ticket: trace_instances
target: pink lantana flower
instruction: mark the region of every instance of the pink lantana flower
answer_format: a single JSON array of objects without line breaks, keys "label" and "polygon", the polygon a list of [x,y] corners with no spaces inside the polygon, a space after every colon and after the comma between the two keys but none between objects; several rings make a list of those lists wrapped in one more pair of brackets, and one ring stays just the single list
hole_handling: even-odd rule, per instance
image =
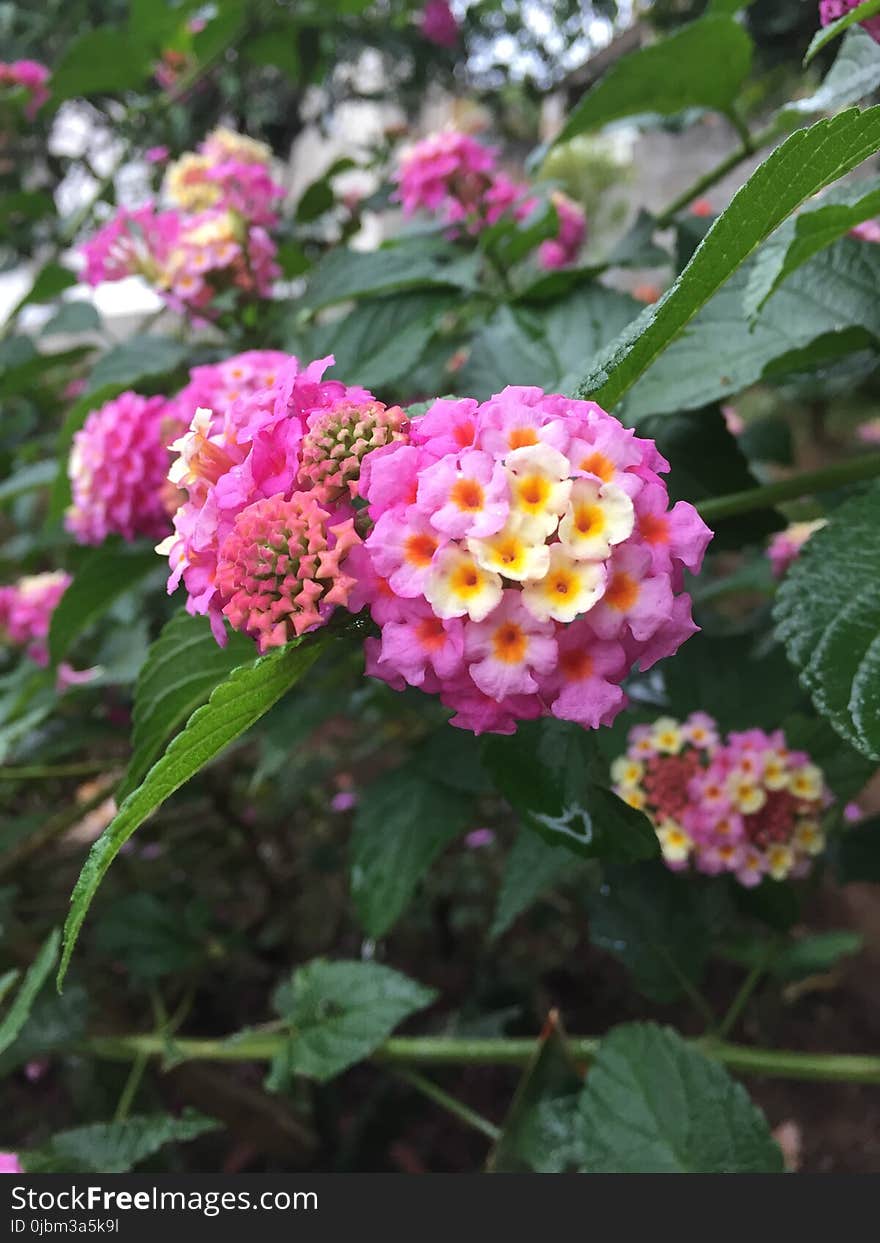
[{"label": "pink lantana flower", "polygon": [[[819,7],[819,14],[821,25],[825,27],[842,17],[858,6],[861,0],[820,0]],[[880,15],[866,19],[860,23],[862,27],[876,42],[880,42]]]},{"label": "pink lantana flower", "polygon": [[[455,711],[452,724],[477,731],[513,732],[517,721],[550,714],[593,728],[610,722],[626,701],[621,684],[634,664],[644,668],[670,653],[696,629],[681,584],[684,566],[697,568],[711,534],[690,505],[670,506],[660,473],[669,467],[652,442],[634,436],[594,403],[573,400],[535,388],[510,387],[486,402],[440,400],[410,426],[409,441],[384,446],[364,459],[359,486],[374,525],[351,558],[359,581],[351,604],[366,604],[383,637],[369,648],[368,671],[396,688],[416,683]],[[430,664],[412,640],[411,608],[418,600],[423,621],[433,614],[437,644],[454,620],[464,624],[464,645],[455,663],[456,644],[444,640],[447,662]],[[489,534],[477,535],[475,514],[482,519],[491,501],[495,505]],[[647,493],[642,513],[652,545],[639,528],[639,497]]]},{"label": "pink lantana flower", "polygon": [[28,659],[43,667],[49,664],[48,637],[52,614],[71,581],[70,575],[62,570],[21,577],[16,583],[0,587],[0,645],[7,645],[23,649]]},{"label": "pink lantana flower", "polygon": [[665,861],[676,871],[689,866],[710,876],[729,872],[746,888],[759,884],[766,876],[776,880],[806,874],[812,858],[825,848],[820,819],[831,798],[822,774],[805,753],[789,750],[781,730],[770,734],[758,729],[729,734],[723,741],[713,718],[699,711],[681,723],[672,718],[660,718],[650,727],[640,726],[630,731],[628,751],[613,762],[611,773],[617,794],[632,806],[644,811],[654,823]]}]

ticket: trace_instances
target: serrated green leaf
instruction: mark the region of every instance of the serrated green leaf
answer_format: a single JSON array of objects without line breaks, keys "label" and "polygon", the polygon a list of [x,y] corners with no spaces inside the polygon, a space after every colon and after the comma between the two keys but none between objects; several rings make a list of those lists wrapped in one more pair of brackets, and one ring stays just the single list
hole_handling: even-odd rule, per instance
[{"label": "serrated green leaf", "polygon": [[136,388],[145,380],[168,375],[178,368],[187,359],[188,347],[181,342],[170,338],[154,336],[139,336],[129,341],[115,346],[102,356],[93,369],[88,382],[88,393],[94,396],[106,386],[117,385],[127,388]]},{"label": "serrated green leaf", "polygon": [[551,719],[520,723],[517,733],[509,737],[491,736],[484,745],[484,763],[498,789],[516,811],[523,825],[549,842],[586,857],[626,862],[650,858],[660,853],[656,835],[647,817],[633,809],[593,779],[594,743],[588,731],[571,723]]},{"label": "serrated green leaf", "polygon": [[863,938],[860,934],[845,930],[836,930],[805,936],[795,941],[773,957],[770,967],[771,974],[776,978],[784,981],[797,979],[829,971],[844,958],[857,954],[863,946]]},{"label": "serrated green leaf", "polygon": [[450,243],[431,237],[403,239],[370,252],[355,251],[342,248],[331,250],[312,271],[304,303],[313,311],[340,302],[410,289],[437,287],[472,289],[477,288],[478,260],[477,255],[464,255]]},{"label": "serrated green leaf", "polygon": [[880,274],[880,250],[845,238],[823,251],[799,268],[769,299],[751,326],[743,312],[743,300],[749,277],[749,267],[737,272],[676,340],[650,366],[627,395],[623,407],[627,421],[638,422],[645,416],[700,407],[736,393],[763,378],[779,379],[785,375],[827,366],[829,361],[866,349],[880,334],[880,306],[874,294]]},{"label": "serrated green leaf", "polygon": [[778,633],[816,706],[842,737],[871,760],[880,760],[880,484],[876,483],[832,512],[825,527],[815,533],[780,585],[775,611]]},{"label": "serrated green leaf", "polygon": [[853,227],[880,213],[880,181],[873,178],[870,182],[836,188],[827,193],[816,207],[802,212],[795,218],[786,222],[758,253],[751,267],[744,297],[744,312],[752,320],[771,295],[790,274],[821,250],[848,234]]},{"label": "serrated green leaf", "polygon": [[535,1111],[542,1107],[565,1105],[575,1100],[582,1085],[582,1077],[578,1072],[567,1045],[565,1033],[554,1011],[549,1017],[539,1039],[537,1048],[518,1085],[501,1129],[501,1134],[487,1161],[487,1171],[497,1173],[521,1173],[533,1168],[535,1137],[533,1121]]},{"label": "serrated green leaf", "polygon": [[218,646],[206,618],[191,616],[181,611],[168,622],[159,637],[151,646],[146,661],[140,671],[135,691],[133,714],[132,756],[117,795],[119,801],[125,798],[139,783],[160,754],[165,744],[219,683],[237,667],[246,663],[253,654],[253,642],[239,632],[230,632],[226,648]]},{"label": "serrated green leaf", "polygon": [[88,996],[81,985],[74,983],[60,996],[48,985],[39,993],[17,1038],[4,1053],[0,1054],[0,1076],[4,1076],[31,1060],[43,1058],[61,1050],[68,1049],[85,1035],[89,1010]]},{"label": "serrated green leaf", "polygon": [[344,382],[361,384],[375,390],[408,377],[416,366],[433,334],[438,320],[457,303],[456,296],[446,291],[430,290],[361,301],[343,320],[317,326],[309,336],[310,351],[316,358],[332,351],[335,359],[334,376]]},{"label": "serrated green leaf", "polygon": [[867,33],[859,28],[852,28],[846,33],[835,61],[818,89],[810,96],[787,103],[780,109],[783,119],[834,111],[858,102],[875,91],[880,83],[880,57],[877,45]]},{"label": "serrated green leaf", "polygon": [[732,1080],[725,1069],[685,1043],[673,1030],[649,1024],[632,1024],[615,1028],[602,1042],[581,1098],[578,1116],[584,1168],[591,1173],[783,1173],[783,1158],[765,1119],[742,1087]]},{"label": "serrated green leaf", "polygon": [[292,978],[276,990],[273,1007],[292,1029],[289,1041],[273,1063],[267,1085],[274,1090],[282,1089],[293,1075],[303,1075],[324,1082],[374,1052],[400,1023],[414,1012],[431,1004],[437,994],[402,974],[378,963],[318,959],[294,971]]},{"label": "serrated green leaf", "polygon": [[54,967],[58,957],[60,934],[58,929],[54,929],[44,943],[34,961],[28,969],[11,1005],[0,1023],[0,1054],[6,1051],[18,1037],[28,1018],[37,995]]},{"label": "serrated green leaf", "polygon": [[438,854],[466,828],[473,814],[473,801],[465,792],[454,790],[413,769],[400,769],[379,778],[364,791],[358,804],[351,844],[351,880],[352,894],[360,921],[368,935],[374,938],[382,936],[391,928],[411,900],[417,886]]},{"label": "serrated green leaf", "polygon": [[641,305],[625,294],[609,289],[594,282],[548,303],[526,309],[504,306],[496,310],[472,342],[470,356],[459,376],[460,389],[484,400],[509,384],[536,384],[550,391],[569,391],[580,372],[584,356],[598,352],[635,318]]},{"label": "serrated green leaf", "polygon": [[606,867],[603,886],[588,897],[591,943],[618,958],[630,971],[637,989],[656,1002],[671,1002],[699,983],[712,947],[712,940],[727,910],[720,890],[700,885],[694,878],[675,875],[659,862],[631,867]]},{"label": "serrated green leaf", "polygon": [[93,846],[71,896],[71,909],[64,928],[64,947],[58,979],[60,988],[83,922],[96,891],[120,848],[149,816],[194,775],[255,722],[306,672],[327,642],[327,636],[319,634],[277,650],[233,671],[212,693],[208,702],[198,709],[150,771],[140,786],[127,797],[113,820]]},{"label": "serrated green leaf", "polygon": [[851,26],[864,21],[880,13],[880,0],[863,0],[863,2],[850,10],[841,17],[817,31],[810,43],[803,61],[804,65],[808,64],[818,52],[830,42],[839,37]]},{"label": "serrated green leaf", "polygon": [[557,146],[585,131],[598,128],[612,121],[642,113],[654,113],[669,116],[697,106],[728,111],[751,65],[752,42],[744,28],[731,18],[723,15],[706,17],[683,27],[666,38],[619,59],[588,92],[572,113],[556,141]]},{"label": "serrated green leaf", "polygon": [[52,101],[56,104],[73,97],[109,93],[119,93],[134,89],[147,79],[152,70],[152,55],[148,45],[131,39],[128,33],[110,26],[101,26],[83,32],[70,43],[52,73]]},{"label": "serrated green leaf", "polygon": [[570,852],[553,846],[535,833],[522,831],[517,837],[507,857],[498,895],[495,913],[489,935],[494,939],[506,931],[518,916],[530,906],[549,888],[564,876],[570,874],[572,863]]},{"label": "serrated green leaf", "polygon": [[801,203],[851,170],[880,147],[880,106],[861,111],[855,108],[789,136],[757,169],[712,226],[681,275],[661,299],[646,310],[600,358],[578,389],[578,395],[596,400],[610,410],[765,238],[789,216]]},{"label": "serrated green leaf", "polygon": [[109,543],[98,548],[86,557],[52,615],[49,633],[49,650],[53,662],[57,663],[64,657],[78,637],[107,610],[116,599],[151,572],[161,567],[154,550],[137,546]]},{"label": "serrated green leaf", "polygon": [[186,1107],[180,1116],[156,1115],[133,1116],[122,1121],[88,1125],[56,1134],[44,1146],[20,1154],[23,1167],[30,1174],[90,1173],[111,1174],[125,1173],[169,1143],[188,1142],[219,1127],[219,1123]]}]

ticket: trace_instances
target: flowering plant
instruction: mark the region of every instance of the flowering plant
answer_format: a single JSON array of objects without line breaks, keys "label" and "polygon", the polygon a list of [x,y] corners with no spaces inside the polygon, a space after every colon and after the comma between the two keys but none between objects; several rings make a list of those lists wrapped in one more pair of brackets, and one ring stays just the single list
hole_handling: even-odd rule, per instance
[{"label": "flowering plant", "polygon": [[[876,417],[880,182],[851,172],[880,152],[878,4],[777,5],[775,17],[715,4],[697,18],[604,4],[585,26],[580,8],[434,0],[286,5],[51,6],[48,22],[17,0],[3,5],[0,77],[0,252],[6,301],[0,333],[0,1067],[6,1109],[0,1173],[222,1169],[226,1175],[295,1169],[738,1172],[880,1168],[844,1083],[880,1082],[864,988],[878,940],[870,907],[880,871],[880,459]],[[762,77],[783,59],[772,102]]]}]

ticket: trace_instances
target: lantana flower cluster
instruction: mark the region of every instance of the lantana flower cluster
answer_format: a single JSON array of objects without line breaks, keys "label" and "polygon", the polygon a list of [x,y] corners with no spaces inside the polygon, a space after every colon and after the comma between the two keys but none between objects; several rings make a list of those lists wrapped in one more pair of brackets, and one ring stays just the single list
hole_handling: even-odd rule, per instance
[{"label": "lantana flower cluster", "polygon": [[0,587],[0,644],[21,648],[30,660],[43,667],[48,666],[49,656],[47,641],[52,614],[70,583],[70,576],[63,570],[21,577],[16,583]]},{"label": "lantana flower cluster", "polygon": [[710,875],[730,873],[745,887],[753,887],[767,877],[777,880],[804,875],[826,844],[820,819],[831,798],[822,772],[804,751],[791,750],[781,729],[770,733],[757,728],[720,736],[716,722],[705,713],[695,712],[682,722],[668,716],[629,731],[627,752],[614,761],[611,771],[617,794],[632,806],[645,812],[654,824],[665,862],[672,870],[692,869]]},{"label": "lantana flower cluster", "polygon": [[[396,177],[397,185],[396,195],[407,217],[421,210],[440,218],[452,236],[477,235],[506,216],[521,222],[533,212],[539,201],[533,189],[525,183],[516,182],[497,167],[497,149],[482,144],[470,135],[453,129],[446,129],[419,141],[402,154]],[[537,261],[545,268],[554,268],[573,263],[586,237],[586,218],[582,207],[560,192],[554,192],[551,197],[559,222],[557,236],[540,244]]]},{"label": "lantana flower cluster", "polygon": [[24,108],[24,116],[32,121],[51,95],[46,85],[50,76],[50,70],[42,63],[31,60],[20,60],[12,62],[0,62],[0,91],[19,88],[24,90],[26,97]]},{"label": "lantana flower cluster", "polygon": [[682,583],[684,569],[698,570],[711,533],[688,503],[671,506],[660,475],[669,467],[652,442],[637,437],[596,405],[528,388],[509,388],[487,402],[440,399],[414,422],[362,390],[323,378],[331,357],[304,366],[291,357],[271,388],[232,402],[223,415],[202,407],[180,440],[169,479],[187,495],[174,520],[174,533],[158,547],[171,561],[170,591],[184,582],[189,612],[208,615],[219,643],[225,641],[224,618],[254,638],[261,652],[326,623],[336,607],[369,611],[381,635],[367,640],[367,671],[395,687],[418,686],[454,710],[453,724],[478,732],[514,732],[518,721],[549,714],[593,728],[611,722],[627,701],[621,683],[634,665],[645,671],[696,630]]},{"label": "lantana flower cluster", "polygon": [[288,355],[278,351],[249,351],[219,363],[200,366],[191,370],[189,383],[172,399],[161,396],[145,397],[129,390],[89,414],[82,428],[76,433],[68,463],[72,500],[64,523],[80,544],[99,544],[112,534],[129,541],[141,537],[159,539],[171,529],[171,518],[184,497],[167,475],[173,458],[168,446],[185,432],[197,408],[205,405],[220,413],[246,395],[265,390],[273,385]]},{"label": "lantana flower cluster", "polygon": [[634,665],[644,670],[671,653],[696,630],[682,580],[684,567],[697,572],[711,533],[692,506],[680,501],[672,509],[660,474],[670,468],[652,441],[639,438],[595,404],[543,393],[538,387],[509,387],[488,401],[440,399],[412,424],[408,442],[400,441],[365,458],[359,486],[374,525],[361,548],[351,554],[360,579],[350,607],[368,607],[382,637],[367,641],[367,670],[395,687],[419,686],[456,711],[451,723],[476,732],[513,733],[518,721],[548,714],[592,728],[611,722],[627,701],[621,683]]},{"label": "lantana flower cluster", "polygon": [[255,639],[262,652],[326,622],[337,606],[346,604],[354,580],[346,565],[350,551],[358,542],[350,484],[364,455],[400,434],[404,419],[388,412],[365,390],[322,378],[333,358],[320,359],[304,367],[291,355],[270,387],[234,401],[225,411],[198,408],[189,429],[174,445],[179,455],[168,477],[187,497],[174,517],[174,533],[158,547],[171,560],[170,592],[182,581],[188,593],[187,611],[208,615],[218,642],[225,643],[224,616]]},{"label": "lantana flower cluster", "polygon": [[151,202],[135,210],[123,208],[82,247],[85,261],[84,277],[91,285],[139,274],[152,284],[169,305],[178,310],[194,310],[206,315],[213,300],[230,289],[245,298],[266,297],[281,271],[275,261],[277,246],[267,230],[277,222],[277,206],[284,189],[271,178],[268,147],[229,130],[216,130],[201,145],[198,152],[186,154],[168,170],[164,192],[172,206],[162,211]]}]

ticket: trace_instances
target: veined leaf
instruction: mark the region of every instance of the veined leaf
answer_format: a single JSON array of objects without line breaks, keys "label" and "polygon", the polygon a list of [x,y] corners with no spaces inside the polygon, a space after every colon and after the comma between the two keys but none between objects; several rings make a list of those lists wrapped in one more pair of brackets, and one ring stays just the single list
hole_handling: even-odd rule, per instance
[{"label": "veined leaf", "polygon": [[880,760],[880,484],[876,484],[832,511],[826,526],[812,536],[780,585],[775,612],[780,636],[816,706],[840,735],[871,760]]},{"label": "veined leaf", "polygon": [[744,298],[744,309],[747,316],[753,319],[779,285],[799,267],[821,250],[843,237],[855,226],[880,213],[880,181],[873,178],[870,182],[841,187],[826,194],[819,204],[785,223],[757,254],[751,268]]},{"label": "veined leaf", "polygon": [[643,113],[676,114],[688,108],[702,107],[725,111],[729,109],[751,66],[752,42],[745,29],[730,16],[712,15],[689,24],[664,39],[621,58],[587,93],[574,110],[556,141],[557,146],[587,130],[594,129],[623,117]]},{"label": "veined leaf", "polygon": [[253,642],[239,632],[230,632],[226,648],[220,647],[214,638],[206,618],[191,616],[182,611],[169,621],[151,648],[139,675],[135,691],[133,715],[132,755],[117,796],[121,801],[138,785],[161,752],[165,743],[220,682],[237,667],[246,663],[253,653]]},{"label": "veined leaf", "polygon": [[584,1169],[599,1173],[783,1173],[783,1158],[763,1115],[723,1067],[690,1046],[673,1031],[650,1024],[632,1024],[616,1028],[603,1040],[580,1100],[579,1119]]},{"label": "veined leaf", "polygon": [[274,1004],[276,1011],[292,1028],[288,1044],[273,1063],[267,1085],[276,1090],[283,1088],[292,1076],[298,1074],[325,1081],[372,1054],[406,1017],[430,1004],[437,994],[399,972],[378,963],[359,961],[330,961],[318,959],[294,971],[291,979],[276,990]]},{"label": "veined leaf", "polygon": [[79,635],[109,608],[115,599],[152,571],[161,567],[153,549],[121,544],[107,544],[98,548],[86,558],[62,597],[52,616],[49,633],[49,649],[53,662],[58,663],[63,658]]},{"label": "veined leaf", "polygon": [[726,211],[718,217],[680,276],[659,302],[650,307],[607,350],[579,387],[578,396],[592,398],[611,409],[647,368],[682,331],[704,305],[768,235],[804,201],[851,170],[880,147],[880,106],[861,111],[852,109],[793,134],[772,153],[734,197]]},{"label": "veined leaf", "polygon": [[37,957],[29,968],[8,1011],[0,1023],[0,1055],[15,1041],[27,1020],[34,1002],[45,981],[54,967],[58,957],[60,934],[58,929],[54,929],[43,945]]},{"label": "veined leaf", "polygon": [[81,927],[95,893],[118,851],[134,832],[170,796],[264,714],[307,671],[329,639],[322,634],[287,645],[233,671],[213,692],[208,702],[197,710],[138,787],[125,799],[116,816],[92,848],[71,896],[71,909],[64,929],[64,947],[58,981],[61,986]]},{"label": "veined leaf", "polygon": [[29,1174],[89,1173],[112,1174],[125,1173],[169,1143],[188,1141],[218,1128],[220,1124],[187,1107],[180,1116],[160,1115],[133,1116],[120,1121],[94,1124],[58,1133],[40,1148],[21,1154],[23,1166]]}]

